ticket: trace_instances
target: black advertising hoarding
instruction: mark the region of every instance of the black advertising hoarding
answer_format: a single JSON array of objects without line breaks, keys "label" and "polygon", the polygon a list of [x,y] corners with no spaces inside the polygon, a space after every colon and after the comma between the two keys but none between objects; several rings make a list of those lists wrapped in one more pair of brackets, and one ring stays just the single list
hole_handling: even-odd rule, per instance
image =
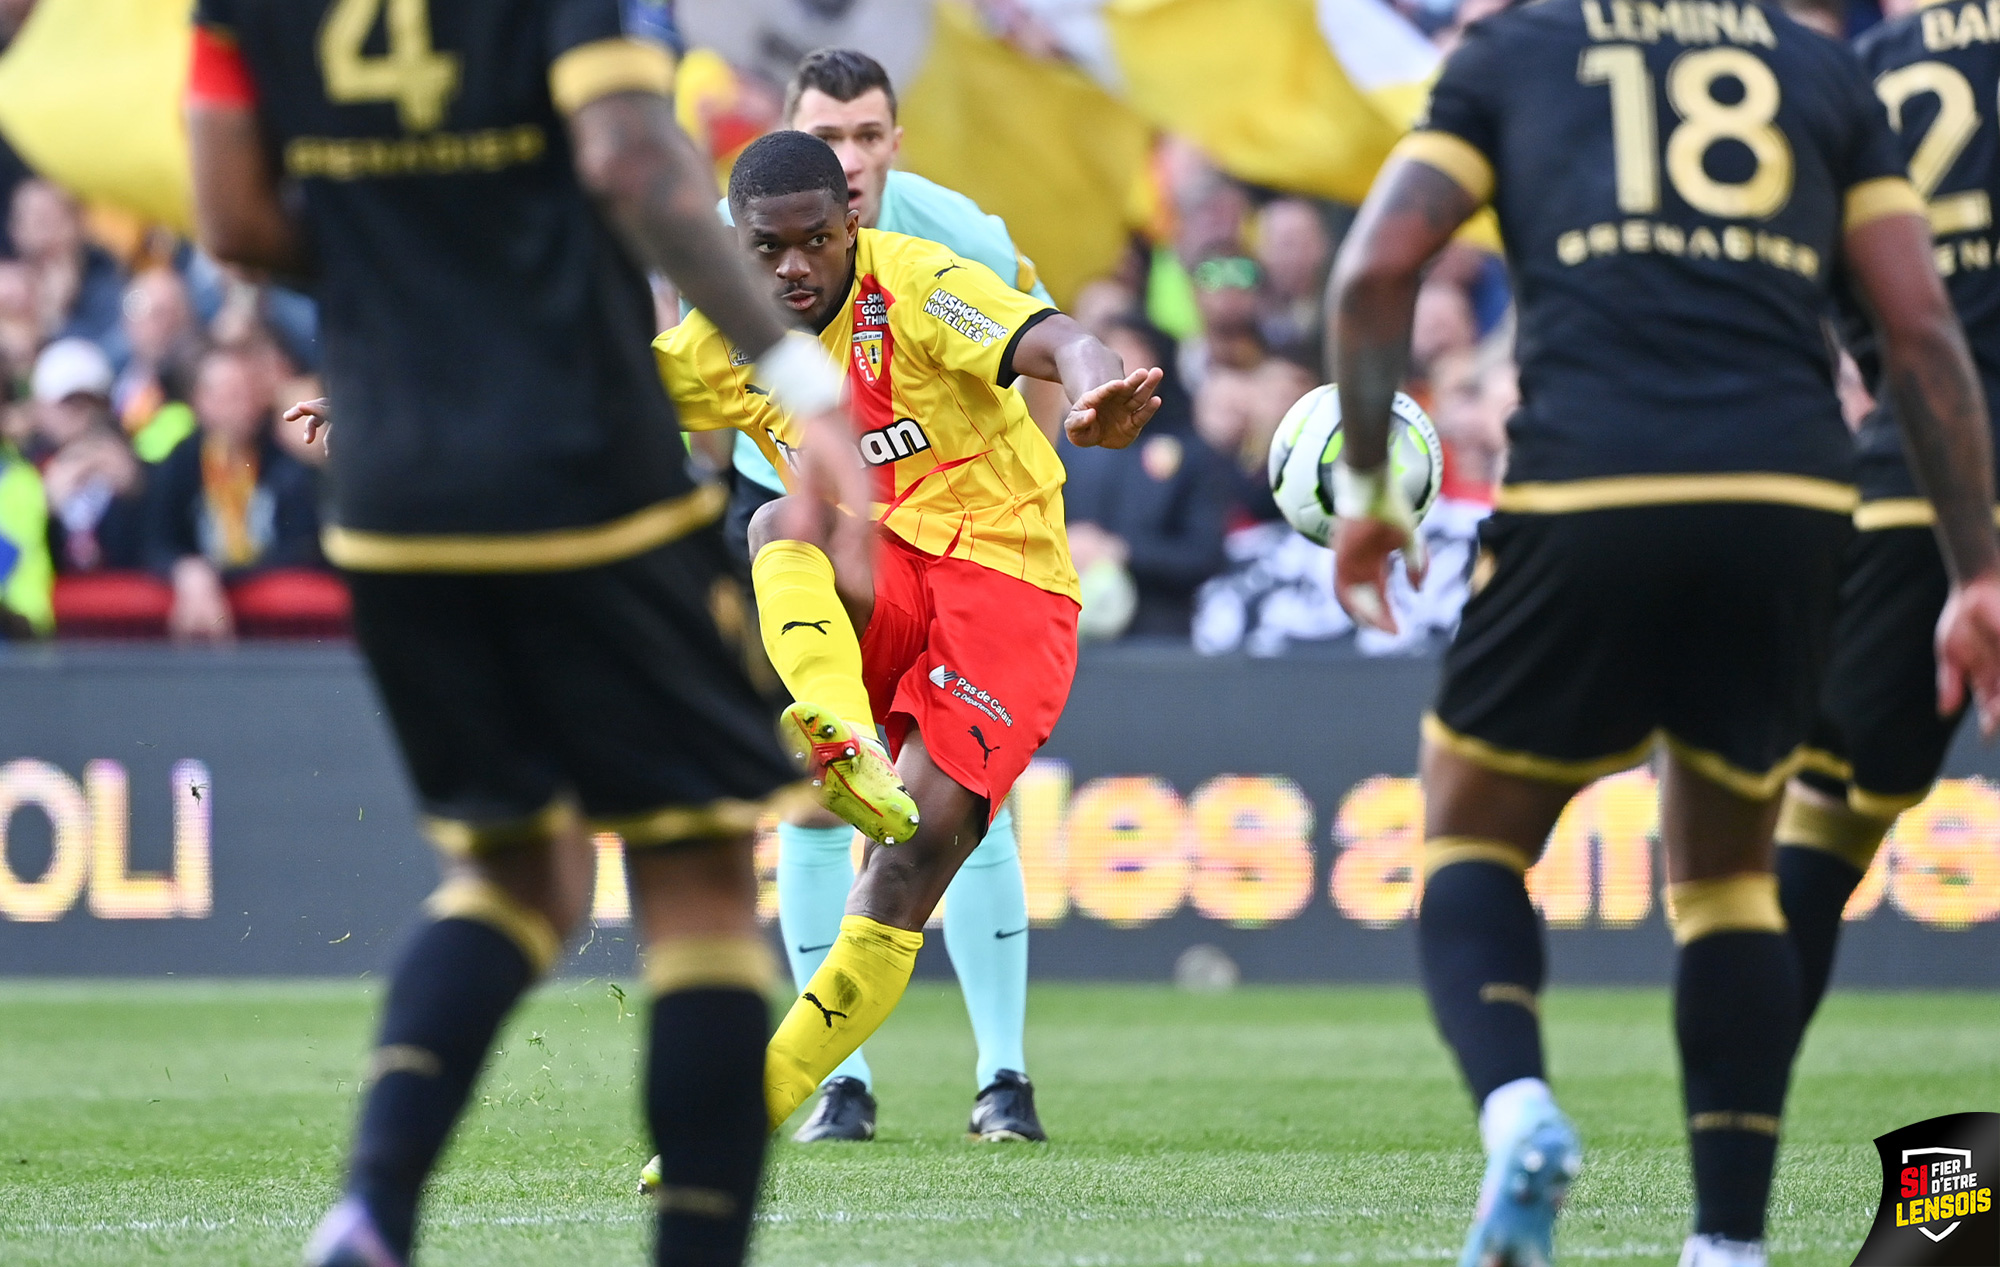
[{"label": "black advertising hoarding", "polygon": [[[382,967],[393,938],[437,879],[375,697],[352,650],[263,646],[222,652],[67,647],[0,650],[0,974],[353,975]],[[1414,779],[1417,721],[1435,683],[1435,663],[1424,659],[1206,660],[1179,649],[1110,648],[1087,653],[1063,724],[1015,794],[1039,977],[1162,979],[1185,948],[1207,942],[1233,957],[1247,980],[1412,980],[1421,814]],[[1933,798],[1904,818],[1852,905],[1839,977],[1849,985],[2000,986],[2000,756],[1966,735]],[[1552,976],[1570,981],[1665,981],[1672,951],[1661,913],[1653,780],[1643,769],[1601,782],[1574,802],[1530,882],[1551,928]],[[595,924],[571,971],[629,971],[633,956],[614,838],[603,838]],[[919,972],[944,971],[942,949],[931,948]]]}]

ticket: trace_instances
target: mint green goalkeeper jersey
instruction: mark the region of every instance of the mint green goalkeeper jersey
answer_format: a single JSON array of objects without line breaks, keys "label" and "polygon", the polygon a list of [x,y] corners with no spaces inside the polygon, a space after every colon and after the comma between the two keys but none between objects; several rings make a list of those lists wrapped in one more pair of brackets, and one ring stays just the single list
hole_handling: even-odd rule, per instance
[{"label": "mint green goalkeeper jersey", "polygon": [[[1005,282],[1052,305],[1031,261],[1018,251],[1002,218],[984,212],[971,198],[909,172],[892,170],[887,175],[877,229],[934,241],[961,256],[986,266]],[[737,434],[733,459],[737,472],[768,490],[783,492],[782,482],[773,466],[746,434]],[[725,224],[734,224],[725,198],[717,208]]]}]

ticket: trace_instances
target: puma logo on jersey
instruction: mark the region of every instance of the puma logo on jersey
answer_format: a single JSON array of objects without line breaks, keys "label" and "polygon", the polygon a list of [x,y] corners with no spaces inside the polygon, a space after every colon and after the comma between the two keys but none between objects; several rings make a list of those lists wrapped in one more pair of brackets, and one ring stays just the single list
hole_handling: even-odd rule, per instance
[{"label": "puma logo on jersey", "polygon": [[951,271],[963,269],[964,265],[958,262],[954,262],[938,270],[934,275],[934,279],[941,279]]},{"label": "puma logo on jersey", "polygon": [[999,750],[998,745],[989,745],[980,728],[976,725],[968,727],[968,733],[982,749],[982,766],[989,764],[991,755]]},{"label": "puma logo on jersey", "polygon": [[872,466],[886,465],[931,448],[930,442],[916,420],[903,417],[889,426],[862,433],[858,438],[859,447],[865,461]]},{"label": "puma logo on jersey", "polygon": [[845,1019],[849,1017],[847,1013],[827,1008],[812,992],[808,991],[802,995],[803,1000],[809,1002],[822,1012],[825,1023],[828,1029],[833,1028],[833,1018],[838,1017]]},{"label": "puma logo on jersey", "polygon": [[824,635],[828,634],[827,626],[830,622],[830,618],[816,621],[788,621],[781,628],[781,636],[797,628],[813,628]]}]

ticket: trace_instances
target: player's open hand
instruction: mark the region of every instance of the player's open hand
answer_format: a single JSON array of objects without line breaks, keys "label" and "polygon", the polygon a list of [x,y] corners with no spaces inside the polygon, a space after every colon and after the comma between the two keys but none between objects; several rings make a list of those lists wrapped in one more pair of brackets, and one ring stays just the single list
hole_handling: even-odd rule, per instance
[{"label": "player's open hand", "polygon": [[1421,535],[1409,527],[1374,518],[1358,517],[1338,520],[1333,540],[1335,594],[1341,606],[1360,625],[1392,634],[1400,632],[1389,599],[1390,555],[1401,550],[1407,575],[1413,588],[1421,585],[1428,566],[1427,554]]},{"label": "player's open hand", "polygon": [[1935,641],[1939,714],[1951,716],[1964,704],[1969,690],[1977,711],[1982,735],[1990,740],[2000,728],[2000,574],[1989,571],[1953,587],[1938,621]]},{"label": "player's open hand", "polygon": [[327,398],[323,397],[296,403],[283,413],[283,420],[287,422],[305,421],[304,434],[305,442],[309,445],[317,440],[322,430],[330,428],[331,420],[330,406]]},{"label": "player's open hand", "polygon": [[1160,368],[1138,369],[1121,379],[1113,379],[1087,392],[1073,404],[1064,421],[1065,431],[1072,443],[1080,447],[1124,448],[1132,443],[1161,406],[1161,399],[1154,394],[1164,376]]}]

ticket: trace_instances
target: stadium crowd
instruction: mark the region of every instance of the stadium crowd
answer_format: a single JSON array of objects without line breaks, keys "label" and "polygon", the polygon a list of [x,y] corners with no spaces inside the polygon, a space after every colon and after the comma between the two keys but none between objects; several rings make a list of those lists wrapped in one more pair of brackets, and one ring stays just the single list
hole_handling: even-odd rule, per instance
[{"label": "stadium crowd", "polygon": [[[326,455],[276,420],[286,404],[318,394],[312,303],[297,294],[230,276],[185,242],[117,213],[84,206],[0,153],[0,403],[0,622],[8,636],[167,636],[186,641],[340,633],[346,624],[345,594],[317,552],[317,470]],[[1289,407],[1329,374],[1322,360],[1326,274],[1352,209],[1249,186],[1229,177],[1187,140],[1161,135],[1151,165],[1159,224],[1132,239],[1114,271],[1084,286],[1070,305],[1079,319],[1131,362],[1166,366],[1165,406],[1143,443],[1128,451],[1080,451],[1063,443],[1071,546],[1085,583],[1085,638],[1190,641],[1203,652],[1275,655],[1309,645],[1355,646],[1368,655],[1422,649],[1449,635],[1465,596],[1475,533],[1505,461],[1504,422],[1515,398],[1508,282],[1499,259],[1473,246],[1453,247],[1422,290],[1408,392],[1429,410],[1446,444],[1445,493],[1424,527],[1436,562],[1421,592],[1397,591],[1401,634],[1358,633],[1332,596],[1330,556],[1280,519],[1264,474],[1272,436]],[[1451,14],[1409,10],[1445,47],[1486,6],[1475,0]]]},{"label": "stadium crowd", "polygon": [[166,635],[189,641],[223,641],[239,635],[338,632],[346,622],[346,596],[319,556],[317,470],[325,451],[275,423],[282,404],[315,394],[313,306],[297,295],[232,279],[183,242],[108,214],[94,216],[52,183],[21,173],[7,193],[6,258],[0,261],[0,535],[0,590],[10,635]]}]

